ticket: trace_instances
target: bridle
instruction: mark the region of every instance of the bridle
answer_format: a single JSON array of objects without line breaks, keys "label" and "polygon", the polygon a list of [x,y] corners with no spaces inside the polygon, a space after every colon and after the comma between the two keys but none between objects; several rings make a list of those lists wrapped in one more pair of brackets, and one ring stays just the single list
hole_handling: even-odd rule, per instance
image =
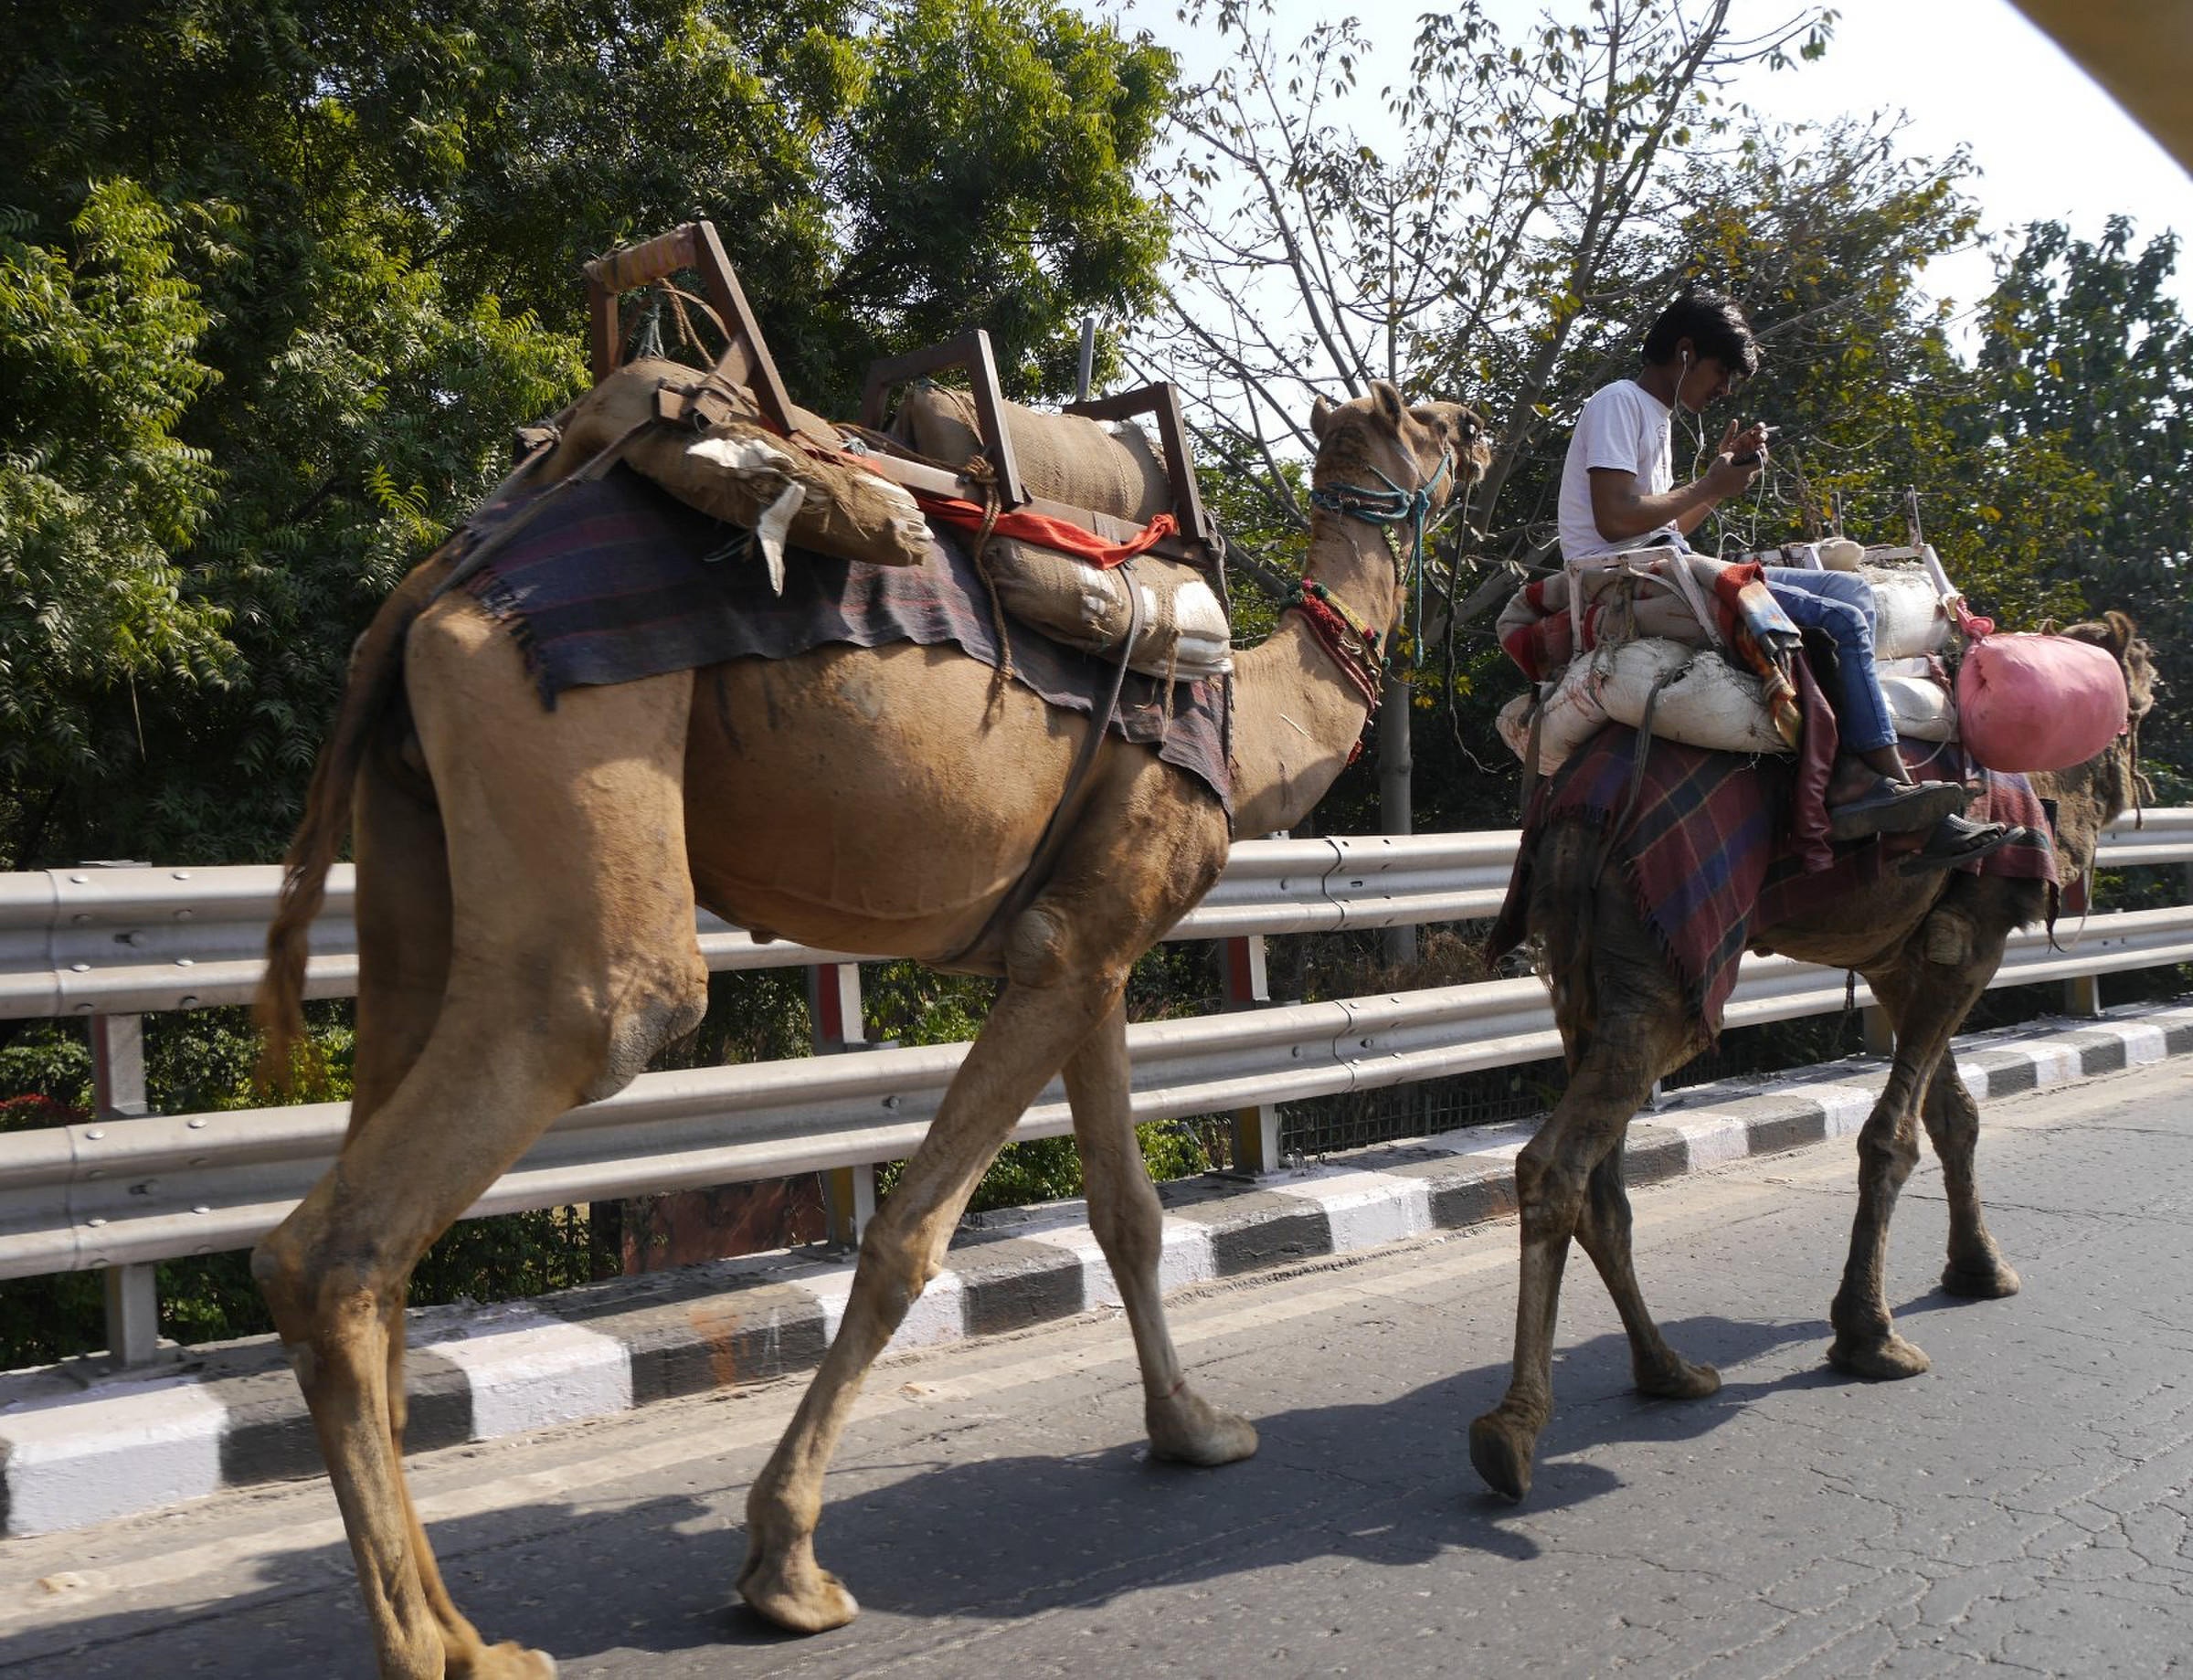
[{"label": "bridle", "polygon": [[[1313,488],[1308,499],[1313,507],[1370,524],[1380,530],[1395,565],[1397,581],[1408,591],[1417,618],[1411,630],[1420,643],[1422,582],[1425,542],[1435,492],[1456,471],[1456,453],[1450,445],[1443,449],[1438,466],[1417,486],[1405,490],[1373,464],[1368,470],[1382,481],[1383,490],[1340,482]],[[1298,578],[1280,609],[1298,611],[1372,714],[1377,710],[1388,665],[1381,634],[1313,578]],[[1409,539],[1405,553],[1400,545],[1400,527],[1408,526]]]}]

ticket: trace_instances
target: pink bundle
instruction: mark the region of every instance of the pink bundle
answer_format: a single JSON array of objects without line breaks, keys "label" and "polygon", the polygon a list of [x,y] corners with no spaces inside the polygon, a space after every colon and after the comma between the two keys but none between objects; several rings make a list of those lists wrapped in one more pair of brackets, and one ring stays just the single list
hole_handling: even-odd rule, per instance
[{"label": "pink bundle", "polygon": [[1992,621],[1958,610],[1958,623],[1970,640],[1957,673],[1955,690],[1961,738],[1973,757],[1987,769],[2009,772],[2051,771],[2082,763],[2103,750],[2127,727],[2128,698],[2123,671],[2115,657],[2099,646],[2056,634],[1994,633]]}]

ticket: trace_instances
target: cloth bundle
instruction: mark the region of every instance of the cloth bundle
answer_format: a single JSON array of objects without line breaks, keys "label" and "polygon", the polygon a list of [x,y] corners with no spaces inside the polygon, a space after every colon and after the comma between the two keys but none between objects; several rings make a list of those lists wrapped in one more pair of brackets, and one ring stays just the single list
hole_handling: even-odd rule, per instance
[{"label": "cloth bundle", "polygon": [[[1503,706],[1495,727],[1519,757],[1528,757],[1533,724],[1540,738],[1540,771],[1549,774],[1609,721],[1642,726],[1649,706],[1653,734],[1688,745],[1733,753],[1785,753],[1791,747],[1775,724],[1762,680],[1717,650],[1730,617],[1713,605],[1722,563],[1672,547],[1658,547],[1581,563],[1516,591],[1497,624],[1499,643],[1537,687]],[[1872,586],[1877,608],[1876,670],[1899,734],[1933,742],[1956,738],[1956,714],[1938,651],[1946,645],[1951,626],[1936,582],[1919,567],[1870,563],[1855,566]],[[1781,565],[1786,556],[1772,553],[1749,558]]]},{"label": "cloth bundle", "polygon": [[[781,591],[785,544],[883,565],[919,565],[929,555],[928,524],[907,490],[837,455],[841,434],[830,423],[805,410],[794,410],[795,440],[766,428],[750,393],[682,364],[643,359],[619,368],[550,422],[559,440],[534,482],[546,483],[582,470],[613,446],[622,445],[619,459],[697,511],[752,531],[775,587]],[[663,397],[689,398],[705,391],[729,409],[728,417],[697,430],[662,418]]]},{"label": "cloth bundle", "polygon": [[[1091,509],[1143,525],[1174,506],[1171,484],[1162,458],[1140,428],[1124,424],[1109,428],[1082,415],[1042,413],[1008,401],[1002,405],[1004,422],[1022,480],[1032,494],[1078,508]],[[907,392],[893,417],[887,433],[919,455],[951,467],[963,467],[983,450],[973,396],[964,390],[921,384]]]},{"label": "cloth bundle", "polygon": [[[1200,681],[1232,670],[1230,626],[1216,591],[1193,566],[1144,553],[1116,567],[1103,567],[1034,543],[992,534],[983,548],[980,564],[1007,613],[1072,647],[1095,653],[1116,653],[1129,632],[1133,606],[1139,608],[1127,662],[1133,671],[1155,676]],[[1128,425],[1107,428],[1082,416],[1044,414],[1007,402],[1003,416],[1023,485],[1032,495],[1146,525],[1172,510],[1174,493],[1163,462],[1141,428]],[[983,451],[970,394],[926,385],[909,392],[894,417],[889,433],[922,456],[952,467],[963,467]]]}]

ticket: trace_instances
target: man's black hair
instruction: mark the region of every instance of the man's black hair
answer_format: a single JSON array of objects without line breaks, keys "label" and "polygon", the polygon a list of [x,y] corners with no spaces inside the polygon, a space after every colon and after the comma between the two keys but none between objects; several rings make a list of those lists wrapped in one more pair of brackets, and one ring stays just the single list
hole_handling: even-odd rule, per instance
[{"label": "man's black hair", "polygon": [[1732,373],[1747,377],[1757,372],[1759,354],[1750,326],[1741,308],[1730,298],[1707,290],[1692,290],[1685,292],[1656,319],[1644,336],[1643,355],[1647,365],[1662,365],[1677,359],[1679,342],[1688,337],[1698,359],[1716,358]]}]

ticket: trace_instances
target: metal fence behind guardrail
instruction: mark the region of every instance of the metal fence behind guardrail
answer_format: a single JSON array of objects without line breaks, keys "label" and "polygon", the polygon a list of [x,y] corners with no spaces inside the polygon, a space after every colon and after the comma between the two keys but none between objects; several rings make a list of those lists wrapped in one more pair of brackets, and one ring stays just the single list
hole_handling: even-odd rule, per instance
[{"label": "metal fence behind guardrail", "polygon": [[[164,869],[133,864],[0,876],[0,1017],[87,1017],[101,1060],[101,1114],[78,1125],[0,1136],[0,1278],[107,1268],[111,1344],[125,1356],[152,1350],[151,1262],[248,1246],[276,1223],[334,1157],[348,1105],[327,1104],[172,1115],[143,1114],[142,1064],[130,1055],[143,1013],[249,1001],[281,874],[274,868]],[[853,1174],[856,1205],[874,1165],[912,1152],[966,1049],[948,1045],[644,1074],[620,1094],[567,1113],[470,1211],[469,1217],[822,1170]],[[1129,1027],[1137,1119],[1234,1112],[1241,1148],[1254,1165],[1276,1165],[1277,1104],[1553,1058],[1560,1047],[1543,988],[1534,979],[1507,979],[1315,1003],[1280,1004]],[[1500,903],[1519,836],[1508,831],[1381,838],[1261,840],[1235,846],[1222,881],[1170,937],[1225,940],[1233,1002],[1262,1002],[1262,939],[1268,935],[1489,918]],[[2193,961],[2193,903],[2093,916],[2069,951],[2037,929],[2015,935],[1995,984],[2018,985]],[[858,1042],[857,955],[760,941],[703,914],[697,934],[711,969],[808,967],[823,1047]],[[1747,958],[1725,1020],[1731,1028],[1841,1009],[1847,995],[1842,973],[1772,956]],[[356,982],[348,868],[331,876],[326,909],[314,926],[310,995],[348,996]],[[2112,828],[2101,857],[2111,867],[2193,861],[2193,810],[2167,810]],[[1055,1136],[1071,1128],[1062,1092],[1054,1084],[1021,1121],[1018,1137]]]}]

